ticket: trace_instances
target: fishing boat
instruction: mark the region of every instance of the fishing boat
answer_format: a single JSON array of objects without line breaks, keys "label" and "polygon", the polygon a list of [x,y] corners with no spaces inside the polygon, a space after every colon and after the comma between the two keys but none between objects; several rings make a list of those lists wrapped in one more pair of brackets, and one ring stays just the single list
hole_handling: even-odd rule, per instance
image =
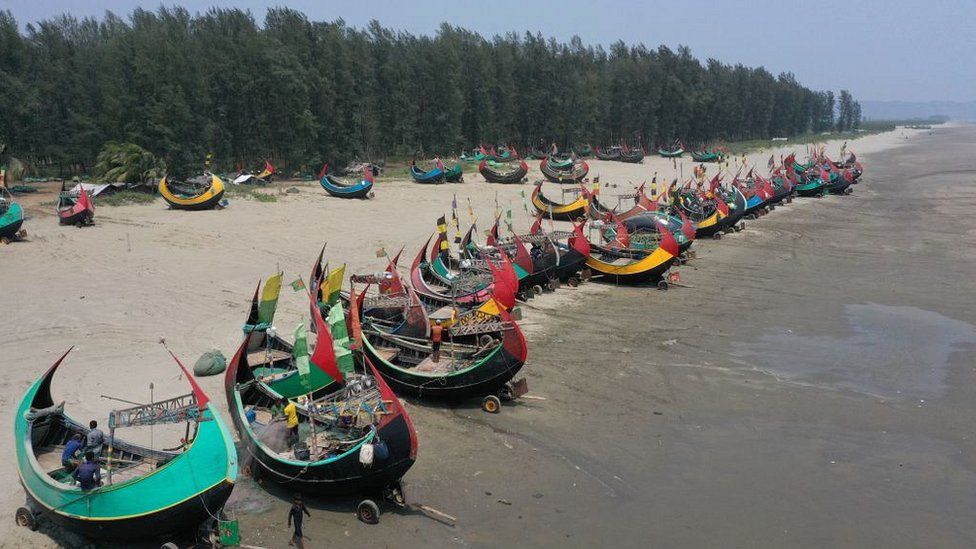
[{"label": "fishing boat", "polygon": [[[670,231],[662,231],[658,246],[652,250],[644,249],[630,249],[625,231],[618,227],[614,245],[604,246],[589,241],[590,249],[586,263],[594,275],[615,283],[632,284],[642,284],[657,281],[661,287],[666,287],[666,283],[662,283],[662,277],[679,255],[678,245]],[[582,223],[574,227],[574,239],[583,238]]]},{"label": "fishing boat", "polygon": [[609,146],[611,147],[598,148],[595,152],[597,159],[609,161],[610,160],[618,160],[621,154],[621,150],[619,146]]},{"label": "fishing boat", "polygon": [[642,149],[638,148],[631,149],[631,148],[625,146],[621,148],[619,156],[616,160],[626,163],[642,163],[644,158],[644,153]]},{"label": "fishing boat", "polygon": [[589,164],[584,160],[578,160],[574,158],[569,159],[568,162],[557,162],[551,157],[547,157],[540,162],[540,170],[546,179],[555,183],[576,183],[581,181],[585,178],[589,171]]},{"label": "fishing boat", "polygon": [[471,150],[473,151],[470,153],[463,151],[459,158],[460,161],[466,163],[479,163],[483,160],[488,156],[483,147],[479,147]]},{"label": "fishing boat", "polygon": [[715,162],[721,162],[724,158],[725,154],[717,150],[702,150],[700,151],[692,151],[691,155],[694,162],[704,163]]},{"label": "fishing boat", "polygon": [[494,162],[484,159],[479,165],[478,170],[487,182],[508,184],[521,183],[528,172],[528,166],[524,160],[519,160],[519,163],[513,168],[511,163],[507,164]]},{"label": "fishing boat", "polygon": [[667,158],[680,158],[685,152],[682,144],[680,140],[675,140],[670,149],[664,148],[659,148],[657,151],[659,156]]},{"label": "fishing boat", "polygon": [[[397,336],[373,327],[368,319],[363,320],[363,346],[366,354],[382,375],[398,394],[409,394],[424,398],[456,401],[476,397],[483,397],[483,407],[490,412],[497,412],[499,400],[511,397],[514,389],[510,382],[523,366],[527,357],[527,345],[523,334],[506,309],[495,300],[490,299],[477,309],[476,313],[465,316],[468,320],[450,325],[441,347],[439,360],[434,360],[432,343],[428,339]],[[476,344],[451,342],[452,334],[458,336],[470,336],[469,332],[482,335]]]},{"label": "fishing boat", "polygon": [[[286,397],[254,376],[248,360],[251,333],[247,335],[230,362],[225,375],[225,389],[233,421],[249,457],[252,470],[259,476],[287,488],[316,495],[383,494],[403,502],[399,481],[413,464],[417,454],[417,437],[411,421],[397,397],[368,360],[361,361],[359,351],[352,347],[341,302],[331,305],[328,325],[314,302],[311,308],[317,341],[310,357],[303,343],[297,347],[296,358],[304,367],[308,398],[296,405],[299,418],[298,441],[288,441],[287,425],[274,416],[274,409]],[[309,373],[315,369],[332,378],[334,391],[318,395]],[[378,519],[378,507],[368,499],[359,504],[357,512],[362,521],[372,523]],[[362,363],[349,370],[339,368],[341,359]],[[354,323],[352,341],[358,337]]]},{"label": "fishing boat", "polygon": [[[296,366],[293,354],[295,346],[279,335],[272,325],[279,298],[282,274],[278,273],[268,278],[263,287],[259,283],[253,295],[248,316],[243,327],[243,332],[249,343],[248,352],[246,357],[252,376],[270,387],[277,393],[289,398],[295,398],[308,394],[308,383],[315,387],[313,393],[327,393],[335,390],[334,379],[324,374],[321,368],[312,370],[308,378],[303,378]],[[321,284],[312,284],[313,288],[319,289]]]},{"label": "fishing boat", "polygon": [[415,161],[411,163],[410,169],[410,173],[415,182],[426,184],[437,184],[445,182],[445,169],[441,161],[438,158],[435,162],[435,167],[429,171],[425,171],[417,167]]},{"label": "fishing boat", "polygon": [[24,235],[21,230],[24,220],[24,213],[21,205],[13,200],[12,194],[4,187],[0,187],[0,242],[5,244],[18,237]]},{"label": "fishing boat", "polygon": [[586,215],[587,199],[585,193],[581,191],[577,193],[575,198],[572,202],[564,203],[560,203],[552,201],[542,194],[542,182],[538,182],[535,187],[531,195],[531,201],[537,212],[543,214],[543,216],[554,220],[574,221]]},{"label": "fishing boat", "polygon": [[800,165],[793,160],[793,155],[791,154],[784,163],[786,166],[787,176],[791,181],[793,187],[798,195],[804,197],[821,197],[826,193],[826,189],[829,182],[829,176],[823,171],[812,166],[797,172],[797,169]]},{"label": "fishing boat", "polygon": [[454,183],[458,183],[463,182],[463,171],[462,167],[460,163],[459,163],[450,168],[447,168],[444,172],[444,177],[446,182]]},{"label": "fishing boat", "polygon": [[165,176],[160,181],[158,188],[160,194],[172,209],[191,210],[206,210],[215,208],[224,196],[225,188],[223,180],[214,174],[205,174],[206,186],[169,182]]},{"label": "fishing boat", "polygon": [[353,199],[363,199],[372,197],[371,192],[374,184],[374,180],[372,170],[367,167],[363,172],[363,177],[359,182],[354,184],[344,183],[329,173],[329,168],[327,163],[323,168],[320,174],[320,184],[329,195],[340,198]]},{"label": "fishing boat", "polygon": [[79,227],[93,224],[94,216],[94,206],[88,192],[84,190],[83,185],[79,185],[80,190],[77,197],[65,189],[65,185],[63,182],[57,206],[57,212],[60,224],[65,225],[74,225]]},{"label": "fishing boat", "polygon": [[532,148],[529,152],[529,157],[535,160],[542,160],[546,159],[549,155],[548,153],[542,150]]},{"label": "fishing boat", "polygon": [[[16,518],[19,525],[35,528],[39,517],[49,520],[68,530],[102,541],[122,541],[157,538],[194,531],[201,523],[218,514],[230,495],[238,475],[237,453],[229,431],[208,397],[177,359],[192,389],[191,393],[170,399],[113,411],[108,422],[110,429],[105,456],[99,459],[103,485],[86,491],[73,484],[73,477],[62,464],[63,446],[75,435],[86,436],[88,429],[65,413],[63,403],[57,404],[51,393],[52,379],[68,354],[70,349],[28,388],[14,417],[14,442],[19,477],[27,495],[27,505],[17,510]],[[187,434],[181,446],[173,449],[159,449],[128,442],[116,437],[114,431],[121,428],[150,425],[161,423],[186,423]]]},{"label": "fishing boat", "polygon": [[493,298],[510,310],[514,306],[518,283],[514,269],[506,256],[499,267],[488,261],[484,262],[485,270],[469,269],[456,274],[433,276],[434,270],[444,268],[442,256],[438,253],[433,266],[426,258],[431,239],[429,238],[416,256],[410,268],[410,282],[419,297],[429,308],[434,309],[449,305],[477,306]]}]

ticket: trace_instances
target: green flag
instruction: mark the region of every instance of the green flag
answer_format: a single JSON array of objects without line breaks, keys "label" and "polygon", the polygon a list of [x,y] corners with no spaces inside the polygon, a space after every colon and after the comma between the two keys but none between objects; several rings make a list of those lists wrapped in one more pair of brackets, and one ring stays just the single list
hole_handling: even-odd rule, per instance
[{"label": "green flag", "polygon": [[310,367],[307,337],[307,330],[303,321],[296,328],[294,332],[294,336],[293,357],[298,371],[304,384],[308,387],[309,383]]},{"label": "green flag", "polygon": [[327,320],[333,339],[337,365],[340,372],[345,376],[354,371],[354,359],[350,347],[350,340],[345,321],[345,317],[343,309],[339,302],[330,308]]}]

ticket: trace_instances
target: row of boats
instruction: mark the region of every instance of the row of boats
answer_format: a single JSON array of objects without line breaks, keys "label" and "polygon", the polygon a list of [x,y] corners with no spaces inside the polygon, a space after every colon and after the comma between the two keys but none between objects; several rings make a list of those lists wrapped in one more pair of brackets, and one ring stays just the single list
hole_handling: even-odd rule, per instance
[{"label": "row of boats", "polygon": [[[283,273],[275,273],[254,290],[243,326],[241,342],[223,372],[226,409],[211,399],[173,355],[189,384],[189,394],[112,411],[109,421],[108,451],[99,460],[105,485],[85,491],[71,482],[71,471],[61,459],[65,444],[75,435],[88,435],[89,427],[71,418],[51,392],[52,380],[69,353],[65,353],[29,387],[18,406],[14,429],[17,466],[28,503],[17,511],[17,522],[33,528],[41,516],[88,537],[103,539],[158,538],[193,529],[202,522],[217,520],[242,471],[290,489],[320,496],[365,494],[356,511],[363,522],[377,522],[380,502],[407,505],[400,481],[418,458],[416,429],[398,396],[453,402],[479,398],[485,412],[498,413],[504,401],[522,397],[529,388],[518,376],[528,358],[528,345],[519,325],[518,302],[545,291],[594,279],[615,283],[667,286],[666,271],[686,258],[694,240],[742,229],[743,219],[757,217],[793,197],[848,193],[861,177],[862,167],[853,154],[838,163],[820,155],[802,164],[790,155],[765,178],[753,172],[724,182],[719,177],[672,183],[664,190],[647,194],[643,185],[617,201],[633,201],[633,207],[611,207],[602,200],[599,184],[562,185],[571,200],[554,200],[544,195],[542,181],[536,184],[530,198],[537,215],[528,231],[501,236],[500,214],[482,244],[474,226],[450,239],[445,216],[401,274],[400,253],[386,259],[382,271],[347,275],[344,265],[330,266],[320,251],[306,280],[293,281],[292,288],[305,290],[308,326],[299,326],[290,339],[279,334],[273,323],[281,298]],[[163,423],[185,423],[185,436],[174,448],[153,448],[116,438],[117,429]],[[294,403],[299,426],[291,431],[282,420],[282,407]],[[230,428],[236,429],[241,444],[235,445]],[[555,222],[568,222],[560,231]]]}]

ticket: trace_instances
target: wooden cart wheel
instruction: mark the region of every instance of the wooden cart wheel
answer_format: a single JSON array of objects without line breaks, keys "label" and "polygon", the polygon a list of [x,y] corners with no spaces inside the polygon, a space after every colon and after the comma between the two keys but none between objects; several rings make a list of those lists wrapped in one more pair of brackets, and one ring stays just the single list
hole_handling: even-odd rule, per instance
[{"label": "wooden cart wheel", "polygon": [[494,414],[500,412],[501,402],[498,396],[493,395],[489,395],[483,398],[482,407],[484,411]]},{"label": "wooden cart wheel", "polygon": [[15,516],[16,522],[19,526],[28,528],[32,531],[37,530],[37,523],[36,518],[32,511],[25,507],[21,507],[16,510]]},{"label": "wooden cart wheel", "polygon": [[534,285],[532,288],[532,293],[536,296],[541,295],[543,292],[543,288],[539,285]]},{"label": "wooden cart wheel", "polygon": [[667,281],[662,279],[657,283],[657,287],[659,290],[666,291],[669,289],[669,285]]},{"label": "wooden cart wheel", "polygon": [[378,506],[375,502],[369,499],[359,502],[357,509],[357,518],[364,523],[373,525],[378,523],[380,514]]},{"label": "wooden cart wheel", "polygon": [[179,549],[179,548],[175,543],[171,542],[168,542],[161,545],[160,549]]}]

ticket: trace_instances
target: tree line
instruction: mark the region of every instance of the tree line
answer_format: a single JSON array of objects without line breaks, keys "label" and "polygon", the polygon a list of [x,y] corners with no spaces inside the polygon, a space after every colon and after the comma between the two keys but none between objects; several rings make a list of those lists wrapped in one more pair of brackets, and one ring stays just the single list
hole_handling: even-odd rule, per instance
[{"label": "tree line", "polygon": [[652,147],[679,138],[690,144],[719,140],[761,139],[858,127],[861,108],[846,90],[835,94],[803,87],[789,72],[774,76],[767,69],[696,60],[688,49],[614,43],[608,48],[586,45],[576,36],[566,44],[534,33],[488,37],[443,23],[433,36],[419,36],[386,28],[374,21],[362,30],[339,21],[317,22],[292,9],[269,8],[261,25],[248,10],[214,9],[194,16],[182,8],[161,8],[157,11],[135,10],[126,19],[110,13],[99,19],[63,16],[28,25],[22,33],[11,13],[0,11],[0,139],[17,155],[68,174],[89,169],[105,141],[133,142],[164,158],[171,172],[187,174],[201,171],[206,154],[213,153],[214,169],[255,168],[267,157],[290,170],[315,169],[324,160],[376,159],[389,155],[451,154],[481,143],[507,143],[524,146],[546,143],[601,145],[623,141]]}]

